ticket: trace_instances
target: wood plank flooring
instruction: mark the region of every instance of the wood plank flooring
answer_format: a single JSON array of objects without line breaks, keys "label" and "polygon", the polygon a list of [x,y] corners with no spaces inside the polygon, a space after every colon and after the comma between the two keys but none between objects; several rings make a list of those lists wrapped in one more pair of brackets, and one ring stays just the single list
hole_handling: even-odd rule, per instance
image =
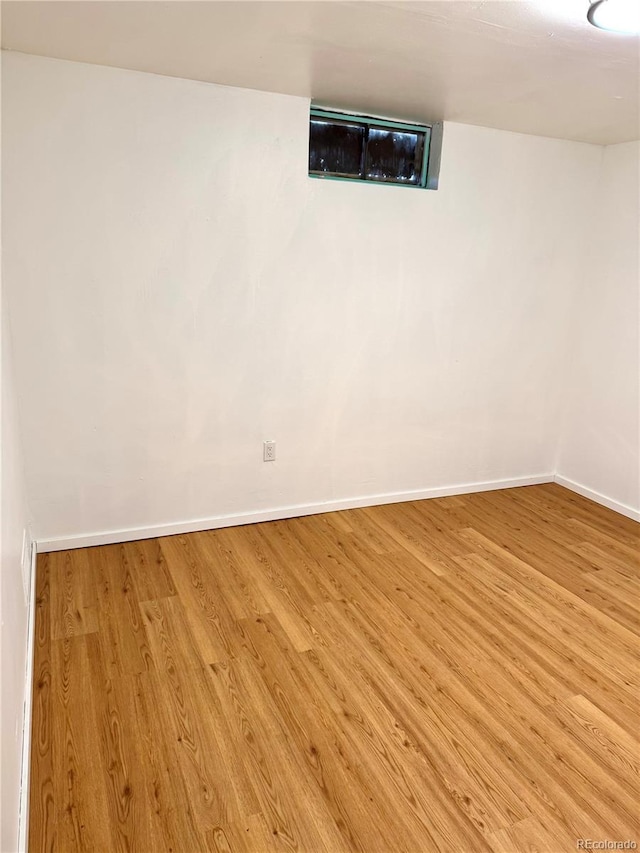
[{"label": "wood plank flooring", "polygon": [[563,853],[577,849],[577,840],[639,842],[639,525],[555,485],[546,485],[356,510],[202,533],[42,555],[38,558],[36,639],[29,847],[31,851],[127,851],[181,853],[304,851],[311,853]]}]

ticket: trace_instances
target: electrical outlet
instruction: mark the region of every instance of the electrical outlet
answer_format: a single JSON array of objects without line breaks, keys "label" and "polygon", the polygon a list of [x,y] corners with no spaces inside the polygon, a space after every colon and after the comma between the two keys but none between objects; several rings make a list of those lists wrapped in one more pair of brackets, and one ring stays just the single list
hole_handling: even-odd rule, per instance
[{"label": "electrical outlet", "polygon": [[263,462],[275,461],[276,457],[276,445],[275,441],[269,440],[263,442]]}]

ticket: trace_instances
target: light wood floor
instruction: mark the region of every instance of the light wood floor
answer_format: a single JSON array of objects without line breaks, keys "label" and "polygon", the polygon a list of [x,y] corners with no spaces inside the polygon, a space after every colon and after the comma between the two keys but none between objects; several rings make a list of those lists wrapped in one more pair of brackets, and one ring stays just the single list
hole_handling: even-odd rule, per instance
[{"label": "light wood floor", "polygon": [[576,850],[577,839],[640,841],[638,778],[639,614],[638,525],[553,484],[390,506],[39,556],[30,815],[30,851],[262,852],[463,853]]}]

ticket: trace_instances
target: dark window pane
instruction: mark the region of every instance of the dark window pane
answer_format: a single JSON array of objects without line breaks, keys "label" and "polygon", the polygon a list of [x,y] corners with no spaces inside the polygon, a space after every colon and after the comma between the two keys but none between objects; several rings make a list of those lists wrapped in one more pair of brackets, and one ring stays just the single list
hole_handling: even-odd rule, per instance
[{"label": "dark window pane", "polygon": [[369,129],[366,163],[366,179],[401,183],[420,184],[425,138],[424,132],[371,127]]},{"label": "dark window pane", "polygon": [[365,133],[365,126],[316,118],[312,118],[310,123],[309,172],[324,173],[346,177],[363,177],[363,172],[362,164]]}]

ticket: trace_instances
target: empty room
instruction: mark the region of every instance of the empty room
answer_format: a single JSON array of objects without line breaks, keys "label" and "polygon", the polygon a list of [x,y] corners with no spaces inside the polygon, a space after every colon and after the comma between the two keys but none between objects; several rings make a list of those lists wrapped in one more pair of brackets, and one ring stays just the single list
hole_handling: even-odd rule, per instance
[{"label": "empty room", "polygon": [[567,853],[577,850],[636,850],[640,841],[640,4],[635,0],[130,0],[9,0],[1,3],[2,292],[1,575],[1,853]]}]

